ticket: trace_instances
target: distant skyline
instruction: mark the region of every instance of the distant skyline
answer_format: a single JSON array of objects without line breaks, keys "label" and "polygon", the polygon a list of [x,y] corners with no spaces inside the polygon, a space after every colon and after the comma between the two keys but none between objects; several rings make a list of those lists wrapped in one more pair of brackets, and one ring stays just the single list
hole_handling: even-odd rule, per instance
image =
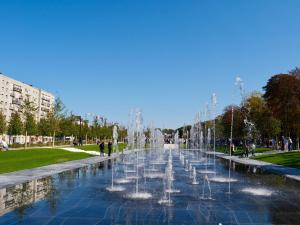
[{"label": "distant skyline", "polygon": [[196,112],[203,110],[206,103],[210,101],[212,93],[216,93],[218,100],[218,114],[227,105],[240,102],[239,93],[234,85],[236,75],[244,80],[246,93],[255,90],[260,91],[272,75],[287,72],[300,65],[300,0],[254,0],[250,1],[236,0],[221,1],[213,0],[196,0],[192,1],[170,0],[163,1],[155,0],[149,1],[101,0],[1,0],[0,5],[1,10],[0,19],[1,34],[0,39],[0,72],[13,78],[46,90],[61,98],[69,111],[79,114],[93,113],[107,117],[111,121],[127,124],[129,109],[138,107],[142,109],[146,127],[153,120],[158,127],[173,128],[192,123]]}]

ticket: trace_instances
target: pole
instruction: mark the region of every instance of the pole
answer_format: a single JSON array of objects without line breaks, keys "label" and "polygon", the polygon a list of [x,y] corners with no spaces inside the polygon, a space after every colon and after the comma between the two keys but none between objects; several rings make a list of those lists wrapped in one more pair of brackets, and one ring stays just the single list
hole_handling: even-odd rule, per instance
[{"label": "pole", "polygon": [[231,119],[231,128],[230,143],[230,152],[229,167],[229,189],[228,193],[231,194],[231,180],[230,182],[231,176],[231,157],[232,155],[231,148],[233,144],[233,126],[234,112],[234,108],[232,105],[232,109],[231,112],[232,110],[231,114],[232,112]]},{"label": "pole", "polygon": [[80,143],[78,144],[82,145],[82,118],[83,117],[79,116],[80,122],[80,128],[79,135]]}]

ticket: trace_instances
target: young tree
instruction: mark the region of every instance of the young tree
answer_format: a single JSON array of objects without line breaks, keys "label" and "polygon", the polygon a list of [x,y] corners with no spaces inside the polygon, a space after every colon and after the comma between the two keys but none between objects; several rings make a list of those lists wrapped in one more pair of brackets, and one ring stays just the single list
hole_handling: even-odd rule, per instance
[{"label": "young tree", "polygon": [[0,111],[0,133],[1,135],[5,133],[6,131],[7,126],[6,119],[6,118],[2,111]]},{"label": "young tree", "polygon": [[8,129],[8,134],[10,137],[10,144],[11,142],[11,137],[15,135],[21,135],[23,131],[23,124],[19,113],[18,112],[14,112],[13,114],[12,112],[11,118],[9,122]]},{"label": "young tree", "polygon": [[[29,100],[30,99],[25,99],[25,100],[21,106],[22,113],[24,125],[25,139],[25,148],[27,148],[27,135],[31,136],[37,133],[37,127],[35,117],[35,115],[34,115],[37,109],[37,107],[35,107],[34,103]],[[31,140],[30,141],[31,143]]]},{"label": "young tree", "polygon": [[52,109],[48,114],[46,119],[49,126],[49,129],[52,136],[53,137],[52,142],[52,147],[56,146],[55,145],[55,141],[56,133],[59,132],[59,125],[62,117],[63,117],[65,108],[60,98],[56,98],[55,101],[54,105]]},{"label": "young tree", "polygon": [[50,136],[51,134],[50,127],[49,123],[47,119],[41,119],[37,125],[37,131],[39,135],[44,136]]}]

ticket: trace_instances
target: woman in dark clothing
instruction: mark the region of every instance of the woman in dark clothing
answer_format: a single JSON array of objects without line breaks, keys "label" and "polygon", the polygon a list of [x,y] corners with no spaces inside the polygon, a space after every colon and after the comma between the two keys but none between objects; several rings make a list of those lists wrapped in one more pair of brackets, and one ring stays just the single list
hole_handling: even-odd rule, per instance
[{"label": "woman in dark clothing", "polygon": [[100,150],[100,156],[104,156],[104,151],[105,145],[103,141],[99,146]]},{"label": "woman in dark clothing", "polygon": [[108,156],[110,156],[112,151],[112,142],[109,141],[108,146]]}]

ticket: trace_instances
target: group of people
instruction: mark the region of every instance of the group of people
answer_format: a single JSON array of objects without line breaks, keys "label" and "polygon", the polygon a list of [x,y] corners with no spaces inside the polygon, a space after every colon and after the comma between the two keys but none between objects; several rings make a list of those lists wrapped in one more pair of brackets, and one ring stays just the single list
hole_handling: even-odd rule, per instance
[{"label": "group of people", "polygon": [[[100,151],[100,156],[104,156],[105,144],[103,141],[102,142],[98,142],[99,147]],[[109,141],[107,147],[108,145],[108,154],[109,158],[111,156],[112,148],[112,143],[113,142]]]}]

